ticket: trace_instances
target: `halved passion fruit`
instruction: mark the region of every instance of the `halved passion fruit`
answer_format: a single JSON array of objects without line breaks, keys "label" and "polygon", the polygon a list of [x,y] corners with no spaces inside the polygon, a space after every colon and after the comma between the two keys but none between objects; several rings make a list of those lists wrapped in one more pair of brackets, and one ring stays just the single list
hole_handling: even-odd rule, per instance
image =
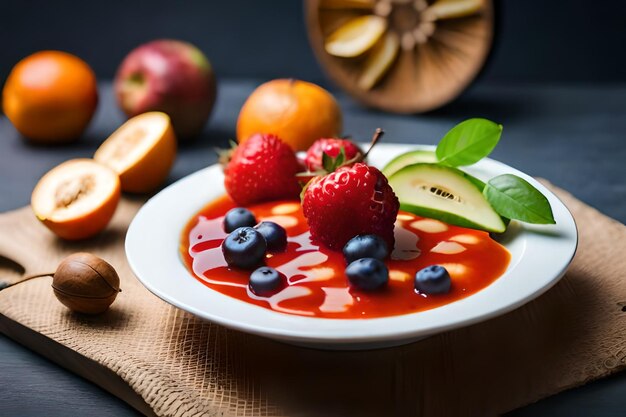
[{"label": "halved passion fruit", "polygon": [[31,197],[31,205],[35,214],[40,221],[59,237],[70,240],[76,240],[91,237],[105,228],[110,221],[115,211],[120,198],[121,190],[118,175],[110,169],[90,159],[76,159],[65,162],[54,168],[42,177],[36,186]]},{"label": "halved passion fruit", "polygon": [[93,156],[95,160],[109,167],[119,175],[123,192],[144,193],[152,191],[161,185],[166,179],[174,162],[176,155],[176,137],[169,116],[161,112],[147,112],[131,118],[106,139]]}]

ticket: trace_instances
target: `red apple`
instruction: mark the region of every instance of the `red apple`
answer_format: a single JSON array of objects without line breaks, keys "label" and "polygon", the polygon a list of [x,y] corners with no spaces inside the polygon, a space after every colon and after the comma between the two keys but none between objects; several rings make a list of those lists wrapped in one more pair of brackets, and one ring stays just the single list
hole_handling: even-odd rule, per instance
[{"label": "red apple", "polygon": [[215,77],[210,63],[204,54],[192,44],[176,40],[156,40],[137,47],[126,56],[119,68],[115,77],[114,86],[118,102],[123,111],[130,117],[149,111],[162,111],[169,115],[177,137],[183,139],[199,135],[209,117],[216,97],[216,86]]}]

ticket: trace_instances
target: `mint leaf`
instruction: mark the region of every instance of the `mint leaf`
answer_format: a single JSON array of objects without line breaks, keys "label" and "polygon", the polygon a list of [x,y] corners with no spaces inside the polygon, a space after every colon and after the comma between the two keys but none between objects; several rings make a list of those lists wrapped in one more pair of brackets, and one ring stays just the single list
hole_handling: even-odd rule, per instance
[{"label": "mint leaf", "polygon": [[555,222],[550,204],[545,196],[524,179],[511,174],[505,174],[493,178],[488,182],[483,191],[484,196],[498,214],[510,219],[515,219],[529,223],[540,224],[555,224]]},{"label": "mint leaf", "polygon": [[491,153],[499,141],[502,131],[502,126],[486,119],[478,118],[463,121],[451,129],[442,139],[439,143],[436,150],[436,156],[441,164],[454,167],[474,164]]}]

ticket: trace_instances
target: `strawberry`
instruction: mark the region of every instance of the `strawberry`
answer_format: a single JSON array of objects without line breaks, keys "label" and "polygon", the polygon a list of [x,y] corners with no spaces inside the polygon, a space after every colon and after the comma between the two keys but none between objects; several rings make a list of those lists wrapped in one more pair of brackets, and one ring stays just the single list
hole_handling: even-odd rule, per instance
[{"label": "strawberry", "polygon": [[399,202],[385,176],[377,169],[362,163],[355,163],[354,165],[341,167],[334,172],[322,177],[316,177],[309,184],[303,194],[303,210],[313,239],[335,250],[341,250],[348,240],[360,234],[375,234],[384,239],[390,248],[394,248],[394,225],[399,208]]},{"label": "strawberry", "polygon": [[347,139],[329,138],[322,138],[314,142],[307,151],[306,156],[304,161],[306,166],[310,172],[322,171],[323,170],[332,171],[329,167],[324,165],[324,154],[335,160],[340,157],[342,148],[343,148],[343,156],[337,166],[345,162],[363,156],[361,149],[353,142]]},{"label": "strawberry", "polygon": [[264,134],[255,134],[246,141],[238,146],[232,153],[231,157],[224,170],[225,177],[224,184],[227,192],[236,203],[243,206],[255,203],[280,199],[297,198],[301,190],[296,174],[300,171],[301,167],[293,151],[289,146],[274,135]]}]

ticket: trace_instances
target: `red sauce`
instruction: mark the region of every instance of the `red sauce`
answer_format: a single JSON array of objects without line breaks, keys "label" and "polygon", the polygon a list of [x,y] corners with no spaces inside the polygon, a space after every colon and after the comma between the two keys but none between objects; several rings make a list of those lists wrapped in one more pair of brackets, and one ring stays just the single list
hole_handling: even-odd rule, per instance
[{"label": "red sauce", "polygon": [[[428,310],[465,298],[485,288],[503,274],[511,260],[509,252],[483,232],[449,225],[430,219],[424,219],[409,213],[400,212],[395,230],[397,244],[390,258],[386,262],[391,274],[388,286],[382,291],[366,292],[350,288],[344,273],[345,263],[342,254],[317,245],[311,241],[307,225],[298,202],[290,201],[271,202],[248,207],[259,220],[271,220],[283,225],[288,233],[288,246],[285,252],[267,256],[266,264],[277,269],[287,277],[289,285],[277,294],[268,298],[259,297],[250,292],[247,285],[250,272],[227,267],[220,246],[226,235],[222,228],[223,215],[236,204],[225,196],[210,203],[191,219],[182,233],[180,251],[185,264],[195,277],[210,288],[223,294],[263,307],[290,314],[329,318],[370,318],[392,316]],[[452,285],[450,292],[443,295],[422,295],[414,289],[414,275],[419,270],[434,263],[445,266],[451,275]]]}]

